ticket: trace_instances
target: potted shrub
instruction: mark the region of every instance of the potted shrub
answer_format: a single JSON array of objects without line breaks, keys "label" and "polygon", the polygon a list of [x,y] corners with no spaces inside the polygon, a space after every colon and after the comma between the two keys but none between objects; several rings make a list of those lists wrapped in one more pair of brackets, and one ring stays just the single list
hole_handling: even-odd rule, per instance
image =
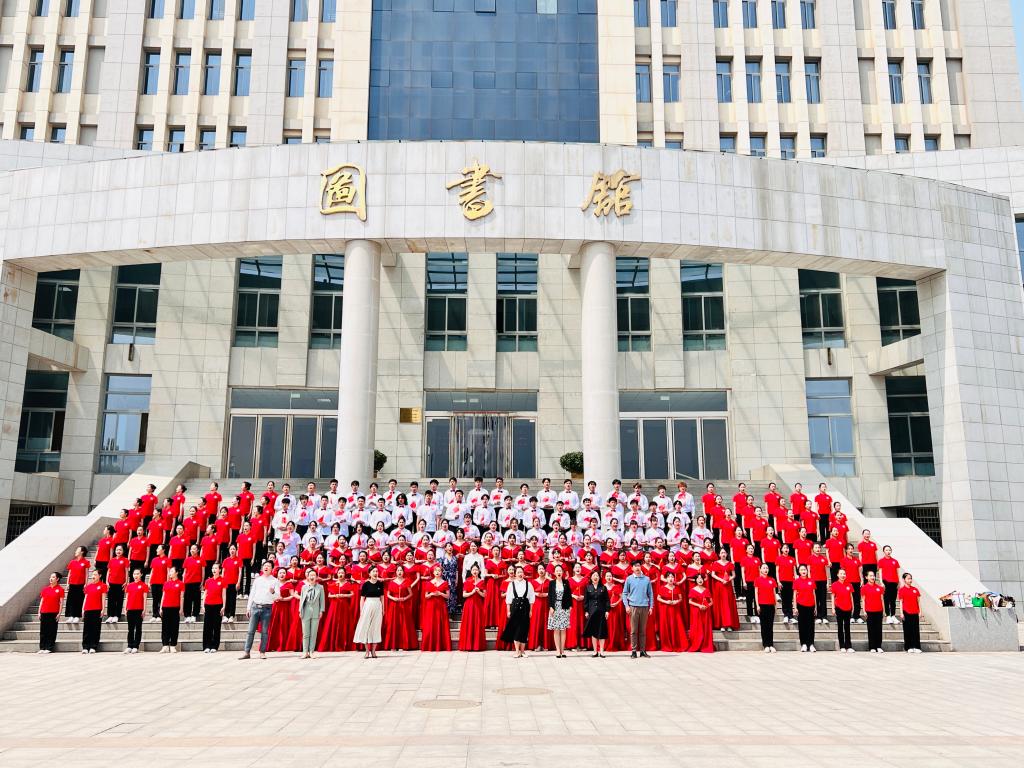
[{"label": "potted shrub", "polygon": [[388,459],[387,455],[379,450],[375,449],[374,454],[373,471],[375,479],[376,478],[381,469],[384,467]]},{"label": "potted shrub", "polygon": [[574,451],[563,454],[559,460],[560,467],[569,474],[572,479],[583,479],[584,464],[583,453],[580,451]]}]

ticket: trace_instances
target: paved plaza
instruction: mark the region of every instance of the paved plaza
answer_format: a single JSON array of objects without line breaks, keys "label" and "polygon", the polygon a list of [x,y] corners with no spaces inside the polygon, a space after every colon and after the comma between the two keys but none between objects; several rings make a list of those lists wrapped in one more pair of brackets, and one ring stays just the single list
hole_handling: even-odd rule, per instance
[{"label": "paved plaza", "polygon": [[517,662],[505,654],[392,654],[370,663],[351,653],[306,661],[284,654],[244,663],[224,654],[53,656],[0,655],[4,694],[0,720],[0,767],[71,765],[81,768],[103,765],[274,766],[444,767],[571,766],[674,766],[678,765],[751,766],[916,766],[934,768],[973,765],[1019,767],[1024,759],[1024,655],[904,654],[873,655],[720,653],[712,656],[656,655],[651,659],[534,656]]}]

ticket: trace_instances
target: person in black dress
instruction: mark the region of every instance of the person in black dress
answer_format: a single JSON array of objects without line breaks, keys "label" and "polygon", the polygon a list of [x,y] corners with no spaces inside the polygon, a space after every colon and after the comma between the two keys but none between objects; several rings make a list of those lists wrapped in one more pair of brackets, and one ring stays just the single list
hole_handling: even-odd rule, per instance
[{"label": "person in black dress", "polygon": [[592,573],[584,594],[584,606],[585,622],[583,630],[583,638],[590,638],[594,649],[593,657],[605,657],[604,650],[608,634],[608,618],[610,610],[610,599],[607,587],[601,583],[599,572],[595,569]]},{"label": "person in black dress", "polygon": [[502,642],[513,644],[515,650],[514,658],[522,658],[526,656],[525,649],[528,640],[531,609],[532,605],[535,600],[535,593],[532,584],[524,578],[525,572],[523,566],[516,566],[514,573],[514,578],[509,584],[505,598],[507,614],[507,623],[501,635]]}]

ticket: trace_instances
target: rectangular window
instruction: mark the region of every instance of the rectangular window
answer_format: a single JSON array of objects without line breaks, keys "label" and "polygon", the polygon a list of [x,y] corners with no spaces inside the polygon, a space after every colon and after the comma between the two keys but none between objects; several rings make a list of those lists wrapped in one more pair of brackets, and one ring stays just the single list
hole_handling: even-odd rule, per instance
[{"label": "rectangular window", "polygon": [[333,93],[333,84],[334,62],[333,58],[323,58],[318,60],[317,98],[330,98]]},{"label": "rectangular window", "polygon": [[344,254],[313,254],[313,286],[311,320],[311,348],[340,348],[342,325],[344,275]]},{"label": "rectangular window", "polygon": [[752,134],[750,137],[750,154],[754,157],[766,157],[766,136],[763,134]]},{"label": "rectangular window", "polygon": [[789,61],[776,60],[776,85],[777,99],[778,103],[789,103],[792,101],[791,88],[791,65]]},{"label": "rectangular window", "polygon": [[30,370],[26,372],[20,424],[18,436],[15,471],[27,473],[59,472],[66,408],[69,374],[65,372],[47,372]]},{"label": "rectangular window", "polygon": [[60,125],[51,125],[50,140],[51,143],[65,143],[66,135],[66,126]]},{"label": "rectangular window", "polygon": [[808,104],[817,104],[821,103],[821,64],[819,60],[805,60],[804,66],[805,70],[806,99]]},{"label": "rectangular window", "polygon": [[215,148],[216,144],[216,129],[210,128],[199,128],[199,139],[198,146],[199,150],[211,150]]},{"label": "rectangular window", "polygon": [[800,4],[801,16],[801,25],[804,30],[812,30],[816,28],[816,4],[815,0],[801,0]]},{"label": "rectangular window", "polygon": [[243,21],[252,21],[255,17],[255,12],[256,0],[238,0],[238,20]]},{"label": "rectangular window", "polygon": [[843,304],[842,299],[841,277],[838,273],[802,269],[798,271],[804,349],[839,348],[845,347]]},{"label": "rectangular window", "polygon": [[282,256],[267,256],[263,257],[239,259],[237,300],[234,341],[234,347],[278,347],[278,321],[282,268]]},{"label": "rectangular window", "polygon": [[728,4],[727,0],[713,0],[713,19],[715,28],[723,29],[729,27],[728,16]]},{"label": "rectangular window", "polygon": [[925,151],[938,151],[940,144],[940,137],[936,135],[926,135],[924,138],[924,145]]},{"label": "rectangular window", "polygon": [[285,145],[297,145],[302,143],[301,133],[292,133],[284,135],[282,143]]},{"label": "rectangular window", "polygon": [[709,264],[683,261],[680,265],[680,275],[682,302],[683,348],[688,351],[720,350],[726,348],[723,282],[723,266],[719,264]]},{"label": "rectangular window", "polygon": [[1019,260],[1021,265],[1022,273],[1024,273],[1024,217],[1015,218],[1015,230]]},{"label": "rectangular window", "polygon": [[636,73],[636,98],[638,103],[647,103],[651,102],[651,95],[650,64],[637,64],[635,69]]},{"label": "rectangular window", "polygon": [[648,0],[633,0],[634,20],[635,27],[644,28],[649,27],[649,23]]},{"label": "rectangular window", "polygon": [[247,52],[241,52],[236,54],[235,60],[233,94],[235,96],[248,96],[250,88],[250,79],[252,63],[252,54]]},{"label": "rectangular window", "polygon": [[224,20],[225,4],[225,0],[210,0],[208,16],[209,20]]},{"label": "rectangular window", "polygon": [[304,84],[305,60],[300,58],[288,59],[287,66],[287,78],[286,97],[300,97],[304,95]]},{"label": "rectangular window", "polygon": [[883,346],[921,334],[921,329],[917,286],[914,281],[879,277],[876,279],[880,318],[881,342]]},{"label": "rectangular window", "polygon": [[178,18],[182,20],[191,20],[195,18],[195,10],[196,0],[180,0]]},{"label": "rectangular window", "polygon": [[742,20],[744,29],[757,29],[757,5],[756,0],[742,0]]},{"label": "rectangular window", "polygon": [[32,327],[67,340],[73,340],[79,285],[79,269],[38,273],[32,320]]},{"label": "rectangular window", "polygon": [[65,5],[65,16],[70,18],[77,17],[80,12],[80,0],[66,0]]},{"label": "rectangular window", "polygon": [[167,151],[173,153],[180,153],[185,151],[185,128],[171,128],[168,130]]},{"label": "rectangular window", "polygon": [[229,130],[229,148],[237,148],[246,146],[247,132],[245,128],[233,128]]},{"label": "rectangular window", "polygon": [[158,85],[160,58],[160,53],[157,51],[143,51],[143,62],[141,92],[144,95],[155,95],[158,89]]},{"label": "rectangular window", "polygon": [[773,29],[786,29],[786,9],[785,0],[772,0],[771,5]]},{"label": "rectangular window", "polygon": [[187,95],[189,90],[189,80],[191,61],[191,53],[184,51],[177,51],[175,55],[173,95]]},{"label": "rectangular window", "polygon": [[718,103],[732,103],[732,80],[731,73],[732,63],[730,59],[718,60],[716,63],[716,75],[717,97]]},{"label": "rectangular window", "polygon": [[760,103],[762,99],[761,96],[761,60],[747,60],[745,65],[747,102],[752,103]]},{"label": "rectangular window", "polygon": [[909,135],[897,135],[894,137],[895,145],[895,150],[897,154],[910,153],[910,139]]},{"label": "rectangular window", "polygon": [[58,55],[57,78],[55,89],[57,93],[69,93],[71,89],[73,70],[74,49],[67,48],[60,50]]},{"label": "rectangular window", "polygon": [[932,92],[931,71],[931,63],[919,61],[917,67],[920,96],[922,104],[931,104],[933,100]]},{"label": "rectangular window", "polygon": [[902,74],[902,62],[898,61],[890,61],[888,64],[888,73],[890,100],[892,104],[902,104],[904,100]]},{"label": "rectangular window", "polygon": [[680,78],[681,76],[679,64],[665,64],[663,67],[663,79],[664,103],[676,103],[680,101]]},{"label": "rectangular window", "polygon": [[886,30],[896,30],[896,0],[882,0],[882,12],[883,28]]},{"label": "rectangular window", "polygon": [[26,92],[38,92],[40,87],[43,61],[43,49],[30,49],[27,59],[27,67],[25,88]]},{"label": "rectangular window", "polygon": [[736,136],[733,134],[720,134],[720,151],[726,153],[736,153]]},{"label": "rectangular window", "polygon": [[117,268],[111,342],[113,344],[155,345],[158,301],[161,272],[161,264],[145,264],[125,265]]},{"label": "rectangular window", "polygon": [[34,141],[34,136],[35,128],[34,124],[21,124],[19,130],[19,139],[26,141]]},{"label": "rectangular window", "polygon": [[796,154],[796,137],[793,135],[782,135],[780,138],[780,155],[782,159],[794,159]]},{"label": "rectangular window", "polygon": [[892,376],[885,379],[893,470],[894,477],[917,476],[934,476],[935,469],[926,384],[924,376]]},{"label": "rectangular window", "polygon": [[537,351],[537,303],[538,255],[531,253],[497,253],[497,308],[496,312],[497,342],[496,348],[498,352]]},{"label": "rectangular window", "polygon": [[677,0],[660,0],[661,20],[662,27],[673,28],[677,26]]},{"label": "rectangular window", "polygon": [[911,11],[913,28],[916,30],[921,30],[925,29],[925,17],[924,0],[911,0]]},{"label": "rectangular window", "polygon": [[97,474],[131,474],[141,466],[145,459],[151,391],[151,377],[147,375],[118,375],[108,374],[106,378],[104,406]]},{"label": "rectangular window", "polygon": [[320,21],[324,23],[332,23],[336,22],[337,16],[337,0],[321,0],[321,16]]},{"label": "rectangular window", "polygon": [[426,291],[427,297],[425,351],[466,351],[467,345],[468,253],[446,253],[436,252],[426,254]]},{"label": "rectangular window", "polygon": [[304,22],[308,20],[308,0],[290,0],[290,20],[293,22]]},{"label": "rectangular window", "polygon": [[651,322],[649,286],[649,262],[648,258],[618,257],[616,261],[618,347],[619,351],[651,351]]},{"label": "rectangular window", "polygon": [[154,132],[152,128],[138,128],[135,149],[148,151],[153,149]]},{"label": "rectangular window", "polygon": [[153,19],[162,19],[164,15],[164,10],[165,0],[149,0],[148,11],[148,18]]},{"label": "rectangular window", "polygon": [[219,95],[220,89],[220,81],[222,56],[220,51],[207,51],[205,58],[203,77],[203,95]]},{"label": "rectangular window", "polygon": [[33,14],[38,17],[46,17],[49,13],[49,0],[36,0],[33,4]]},{"label": "rectangular window", "polygon": [[855,455],[850,381],[845,379],[807,379],[806,391],[811,459],[815,467],[827,477],[847,477],[855,475]]}]

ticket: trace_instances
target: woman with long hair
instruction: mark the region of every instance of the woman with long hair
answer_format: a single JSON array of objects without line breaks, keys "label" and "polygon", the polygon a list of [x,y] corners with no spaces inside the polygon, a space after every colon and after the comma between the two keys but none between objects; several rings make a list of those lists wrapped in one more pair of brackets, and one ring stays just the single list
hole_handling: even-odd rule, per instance
[{"label": "woman with long hair", "polygon": [[123,652],[127,654],[134,654],[138,652],[141,643],[143,616],[146,601],[150,588],[143,578],[143,572],[141,568],[135,568],[133,572],[133,581],[125,586],[126,604],[126,613],[128,629],[126,645]]},{"label": "woman with long hair", "polygon": [[604,657],[604,653],[609,631],[610,598],[608,588],[601,583],[599,571],[595,568],[590,572],[588,582],[584,592],[584,611],[585,621],[583,629],[584,640],[590,639],[594,653],[592,657]]},{"label": "woman with long hair", "polygon": [[486,593],[486,587],[481,577],[479,565],[475,563],[470,566],[470,570],[463,584],[463,606],[458,643],[458,651],[481,651],[486,650],[486,641],[484,623],[484,601]]},{"label": "woman with long hair", "polygon": [[424,586],[421,614],[422,639],[420,651],[451,651],[451,642],[448,606],[450,586],[443,574],[443,565],[439,562],[434,565],[433,576]]},{"label": "woman with long hair", "polygon": [[610,571],[606,571],[604,575],[604,583],[609,595],[608,634],[608,639],[606,643],[606,651],[613,652],[628,650],[628,624],[626,611],[622,599],[622,586],[617,583]]},{"label": "woman with long hair", "polygon": [[547,628],[552,631],[556,658],[565,658],[566,636],[572,625],[571,615],[574,599],[570,583],[564,577],[564,568],[560,565],[555,565],[551,583],[548,589],[548,605]]},{"label": "woman with long hair", "polygon": [[385,619],[381,648],[387,650],[414,650],[418,647],[417,624],[413,613],[414,605],[413,585],[407,577],[405,565],[397,565],[393,579],[385,585],[384,596],[384,604]]},{"label": "woman with long hair", "polygon": [[689,590],[688,601],[690,616],[688,627],[689,631],[687,651],[707,653],[714,652],[712,621],[712,608],[713,600],[711,592],[705,584],[705,580],[703,574],[698,574]]},{"label": "woman with long hair", "polygon": [[[515,651],[514,658],[524,658],[526,654],[526,643],[528,639],[530,618],[530,610],[535,598],[533,587],[525,578],[525,570],[521,567],[517,567],[513,571],[505,592],[506,620],[500,636],[502,641],[513,646]],[[549,591],[549,605],[551,595]],[[566,621],[568,617],[566,608]]]},{"label": "woman with long hair", "polygon": [[[654,591],[656,601],[658,605],[660,638],[661,650],[668,652],[682,652],[687,650],[688,642],[686,631],[682,618],[683,605],[685,596],[680,588],[676,587],[674,576],[669,572],[665,584]],[[702,578],[699,573],[697,578]]]},{"label": "woman with long hair", "polygon": [[65,610],[66,624],[80,623],[82,615],[82,606],[84,599],[84,588],[89,576],[90,563],[86,556],[87,550],[83,545],[76,548],[74,558],[68,563],[65,570],[68,574]]},{"label": "woman with long hair", "polygon": [[101,630],[101,617],[105,607],[108,590],[108,585],[102,581],[99,571],[94,569],[90,574],[89,582],[84,589],[84,598],[82,628],[82,653],[96,653],[99,647]]},{"label": "woman with long hair", "polygon": [[535,651],[550,650],[554,648],[553,633],[547,629],[549,588],[551,581],[546,569],[541,567],[535,579],[531,581],[535,595],[535,600],[531,608],[530,625],[527,647]]},{"label": "woman with long hair", "polygon": [[40,591],[39,619],[40,623],[39,644],[38,654],[49,654],[55,650],[58,627],[58,620],[65,591],[60,582],[61,573],[55,572],[50,574],[47,585]]},{"label": "woman with long hair", "polygon": [[367,579],[360,587],[359,619],[354,631],[353,642],[364,646],[365,650],[364,658],[377,658],[376,647],[381,641],[381,632],[383,617],[383,609],[382,602],[384,586],[380,580],[377,565],[370,565],[367,575]]},{"label": "woman with long hair", "polygon": [[734,589],[734,563],[730,562],[728,550],[723,547],[720,551],[718,560],[711,564],[709,571],[710,580],[706,582],[705,586],[710,585],[712,600],[712,624],[714,628],[729,632],[739,630],[739,616],[736,597]]}]

